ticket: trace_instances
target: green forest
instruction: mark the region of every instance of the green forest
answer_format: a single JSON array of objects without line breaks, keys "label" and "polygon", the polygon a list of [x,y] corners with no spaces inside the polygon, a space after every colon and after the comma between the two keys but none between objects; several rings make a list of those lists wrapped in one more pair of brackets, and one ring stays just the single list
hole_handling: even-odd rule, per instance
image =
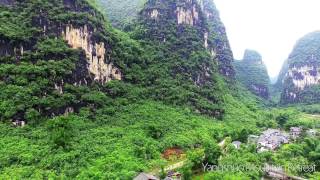
[{"label": "green forest", "polygon": [[[260,179],[269,175],[261,169],[267,165],[280,166],[284,168],[283,173],[288,177],[299,177],[316,180],[320,178],[320,142],[319,138],[320,126],[320,100],[316,93],[319,89],[319,85],[309,86],[302,92],[306,100],[292,103],[282,103],[273,99],[274,94],[268,88],[275,88],[278,94],[282,93],[281,98],[285,97],[285,88],[293,84],[288,77],[279,88],[271,86],[268,74],[259,54],[254,51],[247,51],[242,61],[234,61],[226,32],[213,2],[204,0],[201,5],[198,1],[178,0],[119,1],[109,0],[0,0],[0,179],[90,179],[131,180],[143,173],[149,174],[158,179],[172,178],[217,180]],[[251,141],[251,137],[261,135],[269,129],[278,129],[289,134],[295,126],[302,131],[295,138],[271,151],[258,151],[260,145]],[[175,10],[181,8],[193,15],[188,18],[176,18]],[[267,95],[251,88],[261,85],[266,91]],[[239,167],[223,169],[209,169],[213,166],[218,167]],[[299,63],[313,64],[305,61],[306,54]],[[315,167],[308,171],[301,170],[302,167]],[[320,42],[313,42],[312,46],[320,46]],[[242,142],[238,147],[233,142]]]}]

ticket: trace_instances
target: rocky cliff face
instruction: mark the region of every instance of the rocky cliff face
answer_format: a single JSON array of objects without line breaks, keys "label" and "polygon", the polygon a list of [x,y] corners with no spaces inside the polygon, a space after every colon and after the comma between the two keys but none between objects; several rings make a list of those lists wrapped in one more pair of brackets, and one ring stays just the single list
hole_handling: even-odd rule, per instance
[{"label": "rocky cliff face", "polygon": [[[94,35],[100,33],[102,27],[96,26],[88,21],[88,24],[83,23],[79,24],[75,19],[69,19],[68,22],[64,22],[47,14],[47,9],[39,9],[35,9],[36,13],[31,19],[29,25],[38,28],[39,32],[35,32],[27,39],[14,37],[14,40],[6,34],[2,34],[0,37],[0,56],[15,56],[17,61],[23,56],[24,51],[33,51],[33,47],[39,38],[51,36],[62,37],[67,42],[69,46],[75,49],[81,48],[84,51],[87,62],[87,76],[89,76],[91,80],[99,82],[103,84],[108,82],[113,79],[120,80],[122,79],[122,74],[120,69],[116,67],[112,61],[110,45],[104,40],[100,40]],[[98,16],[94,10],[90,9],[88,4],[75,1],[76,0],[63,0],[64,10],[67,12],[79,12],[77,13],[85,12],[93,16]],[[16,2],[12,0],[4,0],[0,4],[7,5],[16,4],[16,10],[29,3],[25,2]],[[81,83],[88,80],[84,79],[74,83]]]},{"label": "rocky cliff face", "polygon": [[217,8],[216,8],[213,0],[197,0],[200,4],[209,26],[209,36],[208,47],[213,57],[218,60],[220,73],[228,77],[232,77],[236,74],[234,74],[234,69],[232,65],[233,59],[233,55],[226,32],[225,28],[220,18],[219,12],[218,12]]},{"label": "rocky cliff face", "polygon": [[251,50],[246,50],[242,61],[235,61],[234,64],[236,71],[236,75],[237,79],[247,87],[250,91],[256,95],[264,98],[267,99],[269,98],[269,84],[270,82],[266,66],[264,64],[261,56],[258,52]]},{"label": "rocky cliff face", "polygon": [[88,63],[88,70],[92,76],[93,80],[103,83],[106,83],[113,79],[121,80],[122,76],[119,68],[115,67],[111,61],[110,53],[108,51],[106,44],[103,42],[94,42],[91,35],[95,32],[88,29],[87,25],[77,28],[71,25],[67,25],[64,31],[61,32],[63,37],[71,47],[76,49],[80,48],[85,51],[86,56]]},{"label": "rocky cliff face", "polygon": [[288,59],[284,65],[282,71],[282,73],[279,77],[278,83],[282,88],[281,103],[285,104],[290,103],[309,103],[318,102],[319,100],[320,91],[318,89],[320,82],[320,32],[314,32],[305,36],[298,41]]},{"label": "rocky cliff face", "polygon": [[211,58],[218,64],[220,74],[230,78],[234,78],[234,70],[231,64],[233,60],[233,56],[226,34],[225,29],[220,19],[219,14],[214,5],[213,1],[207,0],[177,0],[173,1],[151,0],[147,2],[145,7],[141,13],[140,19],[142,20],[143,24],[147,25],[148,30],[147,35],[149,38],[157,40],[161,42],[174,41],[173,37],[177,38],[181,38],[181,36],[186,36],[186,32],[191,31],[195,32],[194,36],[202,43],[202,47],[206,49],[211,54]]}]

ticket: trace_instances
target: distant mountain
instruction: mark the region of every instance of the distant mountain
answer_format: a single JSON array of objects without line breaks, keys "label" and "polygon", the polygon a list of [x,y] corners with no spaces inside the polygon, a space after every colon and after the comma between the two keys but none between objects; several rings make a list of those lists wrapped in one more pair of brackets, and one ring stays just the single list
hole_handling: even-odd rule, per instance
[{"label": "distant mountain", "polygon": [[256,95],[264,98],[267,99],[269,98],[269,90],[270,80],[268,74],[267,69],[264,63],[263,63],[261,55],[257,52],[253,50],[246,50],[244,54],[243,60],[234,62],[234,66],[236,70],[236,75],[237,79],[247,87],[250,91]]},{"label": "distant mountain", "polygon": [[102,7],[100,8],[103,9],[103,13],[107,15],[108,18],[112,25],[116,27],[121,28],[126,24],[130,23],[137,18],[137,17],[139,13],[142,9],[147,0],[97,0],[98,4]]},{"label": "distant mountain", "polygon": [[296,44],[292,52],[287,60],[284,64],[278,79],[277,85],[282,88],[281,102],[282,104],[295,103],[311,103],[320,102],[320,31],[319,31],[308,34],[300,39]]}]

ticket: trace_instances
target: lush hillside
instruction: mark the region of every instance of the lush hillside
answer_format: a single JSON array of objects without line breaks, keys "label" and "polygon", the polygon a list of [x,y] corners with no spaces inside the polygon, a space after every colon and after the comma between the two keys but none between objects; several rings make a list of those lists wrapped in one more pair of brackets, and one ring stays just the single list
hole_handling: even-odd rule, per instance
[{"label": "lush hillside", "polygon": [[320,32],[313,32],[305,36],[298,41],[288,59],[283,66],[279,79],[278,85],[282,88],[281,103],[285,104],[290,103],[315,103],[320,102],[319,96],[320,94],[319,88],[320,80],[320,55],[319,51],[320,47]]},{"label": "lush hillside", "polygon": [[[226,34],[225,29],[219,18],[219,14],[212,1],[192,1],[176,0],[178,1],[169,1],[165,2],[161,1],[148,1],[140,16],[139,20],[142,30],[141,28],[138,37],[154,41],[167,47],[171,53],[179,53],[182,58],[189,58],[190,54],[196,52],[205,51],[209,57],[211,62],[217,62],[219,73],[229,78],[234,78],[234,70],[232,66],[233,56]],[[206,63],[202,63],[197,66],[202,66],[202,72],[205,74],[207,70]],[[199,62],[194,60],[193,60],[193,62]]]},{"label": "lush hillside", "polygon": [[[166,148],[178,147],[186,151],[192,151],[195,147],[204,149],[209,159],[210,148],[227,133],[237,138],[244,128],[231,128],[239,125],[232,119],[236,113],[240,121],[256,122],[257,116],[253,111],[254,102],[244,105],[237,102],[231,95],[232,91],[228,89],[223,77],[219,74],[217,62],[206,49],[203,43],[197,45],[198,37],[192,28],[185,27],[191,32],[186,32],[190,46],[175,45],[178,41],[167,40],[168,44],[154,45],[154,40],[148,40],[149,36],[138,38],[141,28],[131,33],[136,40],[131,39],[128,35],[113,29],[106,23],[104,17],[90,5],[96,5],[91,2],[76,0],[53,1],[33,0],[31,1],[1,1],[0,31],[1,45],[0,91],[1,145],[1,154],[0,175],[1,179],[13,178],[22,179],[65,178],[94,178],[115,179],[121,175],[125,179],[130,179],[140,171],[159,167],[164,160],[160,155]],[[19,124],[26,123],[23,128],[15,127],[13,123]],[[182,52],[174,52],[173,47],[179,47]],[[246,124],[255,130],[255,124]],[[221,129],[222,123],[229,125]]]},{"label": "lush hillside", "polygon": [[269,98],[269,90],[270,82],[266,66],[264,64],[261,56],[258,52],[251,50],[246,50],[244,55],[243,60],[234,62],[234,66],[236,70],[236,75],[237,79],[247,87],[250,91],[256,95],[264,98],[267,99]]},{"label": "lush hillside", "polygon": [[132,21],[136,19],[139,13],[142,9],[144,5],[144,3],[148,0],[120,0],[122,1],[116,0],[97,0],[97,4],[101,7],[101,11],[106,14],[109,20],[112,24],[114,26],[121,29],[126,25],[132,23]]}]

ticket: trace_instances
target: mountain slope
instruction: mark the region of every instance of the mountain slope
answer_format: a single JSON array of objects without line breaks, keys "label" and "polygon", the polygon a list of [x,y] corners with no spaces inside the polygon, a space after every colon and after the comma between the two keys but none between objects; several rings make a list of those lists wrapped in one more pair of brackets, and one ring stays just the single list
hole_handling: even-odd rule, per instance
[{"label": "mountain slope", "polygon": [[[149,39],[164,43],[169,42],[177,45],[170,49],[174,51],[182,47],[185,49],[189,47],[200,49],[204,47],[210,54],[212,59],[218,64],[220,74],[230,78],[234,78],[234,71],[231,63],[233,60],[233,56],[225,31],[224,27],[220,20],[219,15],[212,1],[207,0],[201,1],[193,0],[191,1],[181,0],[169,1],[165,2],[161,1],[148,1],[141,13],[140,18],[141,25],[145,27],[146,31],[142,32],[144,37],[148,37]],[[182,52],[186,57],[189,52]]]},{"label": "mountain slope", "polygon": [[[273,119],[267,114],[258,109],[256,99],[244,90],[239,90],[229,82],[234,82],[232,66],[229,61],[232,55],[227,43],[226,35],[219,19],[215,19],[212,26],[207,25],[205,16],[201,16],[201,23],[191,27],[186,17],[180,25],[176,14],[168,19],[172,24],[170,31],[166,31],[166,42],[157,38],[150,31],[152,21],[141,19],[132,32],[126,33],[113,29],[105,20],[101,13],[93,7],[94,1],[76,0],[30,0],[26,1],[0,0],[0,132],[0,179],[120,179],[131,179],[143,170],[147,172],[171,164],[170,160],[162,159],[162,152],[175,146],[187,154],[196,154],[201,161],[216,163],[220,153],[217,143],[227,136],[235,140],[246,139],[248,135],[259,131],[258,127],[272,127]],[[201,4],[195,1],[177,1],[180,8],[184,9],[184,5],[196,8],[201,15]],[[208,45],[206,41],[206,32],[208,32]],[[159,5],[169,5],[164,2]]]},{"label": "mountain slope", "polygon": [[295,46],[287,61],[286,61],[280,74],[278,84],[280,84],[282,88],[281,103],[285,104],[290,103],[314,103],[320,101],[319,97],[320,93],[319,89],[320,81],[320,52],[319,54],[320,46],[320,32],[314,32],[309,34],[308,34],[299,40]]},{"label": "mountain slope", "polygon": [[250,91],[256,95],[264,98],[267,99],[269,98],[269,86],[270,82],[266,66],[264,64],[261,56],[258,52],[251,50],[246,50],[242,61],[235,61],[234,64],[236,71],[236,75],[237,79],[247,87]]}]

